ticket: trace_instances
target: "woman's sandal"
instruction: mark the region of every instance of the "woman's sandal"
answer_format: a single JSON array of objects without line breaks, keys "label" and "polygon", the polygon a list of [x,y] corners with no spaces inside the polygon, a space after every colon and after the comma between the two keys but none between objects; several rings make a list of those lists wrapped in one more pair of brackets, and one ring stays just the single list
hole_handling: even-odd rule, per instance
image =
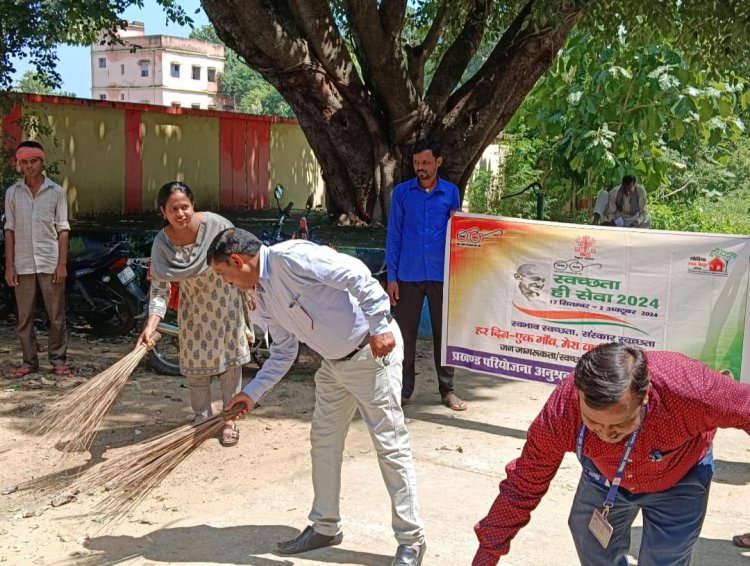
[{"label": "woman's sandal", "polygon": [[35,369],[23,367],[19,367],[15,368],[12,368],[10,372],[7,373],[2,376],[6,379],[19,379],[31,374],[36,373],[39,369]]},{"label": "woman's sandal", "polygon": [[229,447],[233,446],[237,444],[239,440],[239,430],[234,422],[227,422],[224,426],[222,432],[222,436],[220,440],[220,444],[225,447]]}]

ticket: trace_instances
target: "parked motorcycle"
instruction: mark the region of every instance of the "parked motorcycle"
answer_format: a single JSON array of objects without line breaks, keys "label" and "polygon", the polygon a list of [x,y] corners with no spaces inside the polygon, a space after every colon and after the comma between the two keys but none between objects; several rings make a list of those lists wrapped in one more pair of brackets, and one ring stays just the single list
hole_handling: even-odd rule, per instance
[{"label": "parked motorcycle", "polygon": [[[175,376],[180,375],[179,356],[180,349],[179,344],[179,330],[177,313],[179,308],[179,302],[180,290],[178,282],[172,282],[170,298],[167,304],[167,312],[158,325],[157,330],[163,337],[149,350],[148,355],[149,364],[157,373]],[[269,353],[270,339],[266,330],[259,326],[254,324],[253,333],[248,335],[252,358],[259,368]],[[150,274],[146,276],[150,279]]]},{"label": "parked motorcycle", "polygon": [[376,278],[384,289],[387,285],[387,267],[385,259],[385,250],[371,249],[367,249],[365,250],[358,250],[355,256],[365,264],[371,272],[372,276]]},{"label": "parked motorcycle", "polygon": [[277,184],[274,190],[274,196],[279,213],[279,217],[270,230],[262,230],[259,238],[264,244],[268,246],[290,239],[289,235],[282,232],[284,223],[291,213],[293,202],[289,202],[286,207],[282,208],[280,201],[283,195],[284,189],[283,185]]},{"label": "parked motorcycle", "polygon": [[309,240],[320,244],[324,243],[317,236],[316,238],[315,231],[320,227],[318,226],[309,229],[308,217],[314,203],[314,195],[311,191],[307,198],[304,214],[300,217],[297,231],[292,236],[293,239],[300,239]]},{"label": "parked motorcycle", "polygon": [[[66,316],[73,323],[80,319],[90,326],[93,332],[101,336],[126,335],[135,325],[139,314],[147,302],[144,294],[135,282],[136,276],[129,264],[129,248],[125,242],[113,242],[85,250],[69,256],[67,264],[66,293]],[[8,312],[16,312],[16,304],[13,290],[5,283],[4,237],[0,237],[0,276],[1,282],[0,301]],[[40,304],[40,315],[44,309]]]}]

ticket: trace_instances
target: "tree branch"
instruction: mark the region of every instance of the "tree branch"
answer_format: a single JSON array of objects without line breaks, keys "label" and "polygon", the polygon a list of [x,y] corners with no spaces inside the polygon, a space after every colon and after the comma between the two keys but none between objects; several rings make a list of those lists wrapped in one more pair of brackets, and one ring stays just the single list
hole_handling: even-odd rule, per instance
[{"label": "tree branch", "polygon": [[405,14],[407,6],[407,0],[382,0],[379,10],[381,24],[386,34],[397,41],[400,37],[402,31]]},{"label": "tree branch", "polygon": [[[290,34],[289,23],[279,19],[280,12],[270,13],[263,0],[202,0],[204,8],[221,40],[245,59],[250,66],[258,71],[269,81],[268,75],[282,72],[310,63],[307,44],[296,33]],[[252,29],[254,33],[247,33],[247,29]],[[252,22],[252,26],[248,26],[247,22]]]},{"label": "tree branch", "polygon": [[380,23],[380,17],[375,0],[345,0],[345,7],[357,47],[364,75],[370,78],[367,84],[383,110],[391,129],[391,140],[398,142],[406,135],[413,135],[415,129],[413,126],[423,121],[424,116],[419,103],[420,99],[408,75],[401,51],[399,37],[388,37]]},{"label": "tree branch", "polygon": [[434,51],[442,32],[450,0],[443,0],[439,6],[434,19],[426,35],[421,44],[415,46],[407,45],[405,49],[407,57],[407,65],[410,78],[415,87],[416,91],[421,94],[424,92],[424,79],[425,65]]},{"label": "tree branch", "polygon": [[426,101],[429,107],[438,114],[461,79],[469,63],[481,44],[489,15],[493,4],[493,0],[475,0],[469,10],[462,31],[442,58],[433,78],[426,96]]},{"label": "tree branch", "polygon": [[289,0],[291,12],[306,40],[308,47],[326,71],[330,79],[354,95],[352,102],[362,103],[367,101],[368,97],[351,57],[348,49],[340,33],[329,4],[328,0]]},{"label": "tree branch", "polygon": [[385,135],[375,118],[380,114],[376,102],[365,88],[357,72],[348,49],[340,33],[327,0],[289,0],[291,11],[306,39],[307,44],[326,71],[329,77],[336,85],[342,94],[361,115],[373,137]]},{"label": "tree branch", "polygon": [[[530,0],[510,25],[480,70],[449,97],[442,120],[444,145],[447,156],[452,151],[460,151],[462,155],[480,155],[482,150],[509,121],[539,78],[544,74],[589,2],[584,1],[573,4],[564,0],[549,8],[556,16],[554,25],[540,29],[533,8],[534,0]],[[471,170],[464,166],[454,176],[454,182],[465,183]],[[444,166],[447,175],[452,165],[447,162]]]},{"label": "tree branch", "polygon": [[691,185],[695,183],[695,181],[691,179],[686,182],[683,186],[671,192],[660,197],[658,197],[662,200],[665,200],[676,194],[677,194],[685,190]]}]

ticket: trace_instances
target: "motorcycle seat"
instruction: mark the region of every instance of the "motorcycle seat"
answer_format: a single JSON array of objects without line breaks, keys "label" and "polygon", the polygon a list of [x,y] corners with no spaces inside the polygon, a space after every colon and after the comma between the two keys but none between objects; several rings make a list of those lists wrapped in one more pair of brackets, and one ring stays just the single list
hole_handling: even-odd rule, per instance
[{"label": "motorcycle seat", "polygon": [[117,258],[127,254],[127,250],[124,242],[113,242],[86,249],[78,253],[71,255],[68,259],[67,266],[69,271],[86,268],[97,268],[108,264]]}]

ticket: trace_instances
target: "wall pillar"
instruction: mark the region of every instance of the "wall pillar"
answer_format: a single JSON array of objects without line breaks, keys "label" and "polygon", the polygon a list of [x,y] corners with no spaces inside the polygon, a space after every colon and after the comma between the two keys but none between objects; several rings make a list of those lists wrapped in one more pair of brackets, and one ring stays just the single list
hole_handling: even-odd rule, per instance
[{"label": "wall pillar", "polygon": [[141,110],[127,109],[125,113],[125,175],[124,210],[126,214],[137,214],[142,212],[142,147]]}]

